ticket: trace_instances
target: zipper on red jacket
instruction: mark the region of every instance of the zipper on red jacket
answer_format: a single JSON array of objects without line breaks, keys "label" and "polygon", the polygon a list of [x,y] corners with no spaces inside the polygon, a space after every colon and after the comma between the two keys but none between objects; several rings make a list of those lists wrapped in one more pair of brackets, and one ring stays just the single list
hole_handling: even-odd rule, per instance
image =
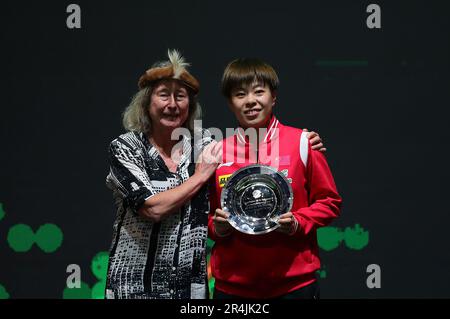
[{"label": "zipper on red jacket", "polygon": [[256,152],[257,158],[257,164],[259,164],[259,143],[257,142]]}]

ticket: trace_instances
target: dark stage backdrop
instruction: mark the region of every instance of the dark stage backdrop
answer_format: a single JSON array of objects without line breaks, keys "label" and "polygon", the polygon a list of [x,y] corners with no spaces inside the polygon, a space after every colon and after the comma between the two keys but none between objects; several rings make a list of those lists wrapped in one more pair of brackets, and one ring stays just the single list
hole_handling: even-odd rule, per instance
[{"label": "dark stage backdrop", "polygon": [[[328,148],[327,157],[344,202],[341,217],[318,233],[323,265],[319,273],[323,298],[365,298],[450,297],[449,214],[448,126],[450,46],[449,12],[443,1],[253,1],[249,0],[133,1],[74,1],[81,9],[81,28],[69,29],[66,24],[68,1],[8,1],[1,2],[1,106],[0,129],[0,298],[46,298],[101,297],[107,258],[115,212],[110,191],[104,185],[108,170],[107,151],[109,142],[123,132],[120,115],[137,89],[137,79],[153,62],[166,58],[168,48],[178,48],[192,65],[191,70],[201,81],[200,101],[203,106],[205,127],[233,128],[236,124],[219,89],[222,70],[232,58],[247,56],[258,57],[271,63],[278,72],[281,82],[275,113],[284,124],[318,130]],[[78,292],[66,290],[67,267],[72,264],[80,265],[83,286]],[[381,7],[381,29],[368,29],[366,8],[373,2]],[[381,276],[378,288],[367,287],[373,268]]]}]

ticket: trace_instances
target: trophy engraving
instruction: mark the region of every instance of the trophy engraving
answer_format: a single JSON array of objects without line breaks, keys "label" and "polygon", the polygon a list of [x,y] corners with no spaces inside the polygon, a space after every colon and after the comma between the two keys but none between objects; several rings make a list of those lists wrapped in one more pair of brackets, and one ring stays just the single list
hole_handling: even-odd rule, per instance
[{"label": "trophy engraving", "polygon": [[229,178],[222,191],[221,198],[222,209],[230,213],[229,221],[232,226],[243,233],[252,234],[265,234],[275,229],[279,226],[277,222],[279,216],[287,212],[292,208],[293,196],[291,185],[285,176],[272,167],[263,165],[256,164],[247,166],[238,170]]}]

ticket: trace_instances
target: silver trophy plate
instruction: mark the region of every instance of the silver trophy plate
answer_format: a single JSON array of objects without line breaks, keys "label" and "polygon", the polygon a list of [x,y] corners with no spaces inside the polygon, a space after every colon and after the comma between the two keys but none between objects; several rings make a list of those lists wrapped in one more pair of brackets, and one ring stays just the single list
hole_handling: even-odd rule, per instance
[{"label": "silver trophy plate", "polygon": [[221,205],[223,210],[230,213],[228,220],[231,225],[239,231],[248,234],[264,234],[274,230],[279,226],[278,222],[279,216],[291,210],[293,201],[293,194],[291,185],[284,175],[272,167],[263,165],[256,164],[244,167],[234,172],[225,185],[221,194]]}]

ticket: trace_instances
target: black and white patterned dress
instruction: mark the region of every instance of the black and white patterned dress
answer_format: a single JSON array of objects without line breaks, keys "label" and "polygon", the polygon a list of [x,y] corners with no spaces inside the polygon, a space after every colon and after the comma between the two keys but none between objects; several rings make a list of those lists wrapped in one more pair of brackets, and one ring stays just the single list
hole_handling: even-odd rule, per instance
[{"label": "black and white patterned dress", "polygon": [[173,188],[181,184],[194,174],[195,164],[193,160],[194,147],[201,149],[211,141],[211,137],[204,131],[199,143],[194,144],[190,138],[183,136],[182,140],[183,152],[175,174],[169,171],[156,148],[151,145],[143,133],[128,132],[111,142],[109,151],[110,157],[110,171],[106,180],[107,185],[112,191],[117,210],[117,214],[113,229],[113,237],[110,254],[106,290],[106,298],[197,299],[207,298],[206,250],[207,228],[207,219],[209,208],[206,185],[187,203],[180,210],[157,223],[152,222],[141,217],[136,212],[146,199],[153,195]]}]

